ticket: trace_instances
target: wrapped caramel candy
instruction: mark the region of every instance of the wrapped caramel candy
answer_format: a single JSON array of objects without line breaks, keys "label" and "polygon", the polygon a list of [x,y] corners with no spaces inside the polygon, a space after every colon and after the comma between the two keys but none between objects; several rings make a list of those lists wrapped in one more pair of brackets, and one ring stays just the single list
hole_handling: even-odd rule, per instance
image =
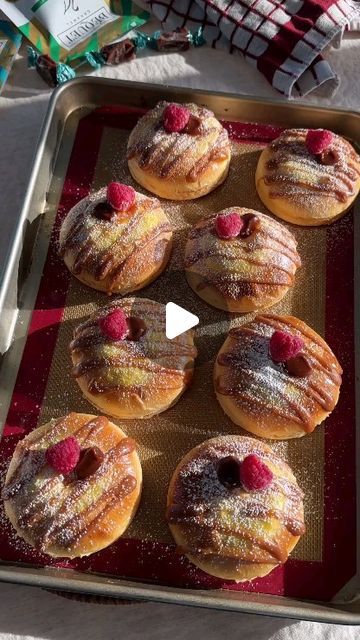
[{"label": "wrapped caramel candy", "polygon": [[0,0],[0,9],[28,39],[41,54],[49,56],[56,63],[61,62],[68,63],[84,55],[88,52],[98,51],[106,44],[113,41],[132,29],[137,28],[147,21],[149,14],[130,0],[123,2],[119,0],[39,0],[32,2],[25,0]]}]

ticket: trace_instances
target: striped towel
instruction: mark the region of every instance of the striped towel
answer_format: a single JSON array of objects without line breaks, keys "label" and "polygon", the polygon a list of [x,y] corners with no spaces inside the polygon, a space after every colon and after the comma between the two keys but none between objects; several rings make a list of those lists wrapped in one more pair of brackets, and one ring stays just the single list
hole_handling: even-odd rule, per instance
[{"label": "striped towel", "polygon": [[320,87],[323,95],[331,95],[338,88],[339,80],[329,63],[323,58],[322,53],[329,44],[339,48],[344,30],[355,30],[359,28],[360,20],[360,0],[145,0],[149,9],[162,23],[164,27],[184,27],[192,29],[203,25],[205,39],[213,47],[227,48],[231,53],[241,53],[245,60],[263,74],[273,87],[288,98],[293,98],[303,96]]}]

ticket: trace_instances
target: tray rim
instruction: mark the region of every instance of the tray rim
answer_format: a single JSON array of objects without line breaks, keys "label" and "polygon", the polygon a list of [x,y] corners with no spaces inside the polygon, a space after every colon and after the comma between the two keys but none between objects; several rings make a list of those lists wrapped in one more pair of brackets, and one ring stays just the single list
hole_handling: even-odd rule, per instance
[{"label": "tray rim", "polygon": [[[0,564],[0,581],[3,582],[69,592],[108,597],[115,599],[124,599],[190,606],[236,612],[257,614],[272,617],[286,618],[333,624],[352,625],[360,625],[359,614],[343,609],[335,609],[317,602],[291,599],[281,596],[268,596],[264,594],[241,592],[243,597],[239,598],[239,592],[232,592],[221,590],[201,590],[183,589],[108,577],[99,574],[83,573],[68,569],[24,567],[20,565]],[[71,573],[73,578],[71,584],[67,572]],[[268,602],[260,602],[263,594]],[[292,602],[289,606],[281,603]],[[273,600],[280,601],[274,604]]]},{"label": "tray rim", "polygon": [[[209,590],[194,590],[168,587],[117,578],[105,577],[98,574],[87,574],[70,570],[28,567],[23,565],[5,563],[0,560],[0,581],[16,583],[74,592],[109,596],[115,598],[127,598],[204,607],[274,616],[303,619],[329,623],[360,625],[360,613],[346,609],[347,603],[340,604],[310,602],[279,596],[270,596],[245,592],[233,592]],[[157,93],[159,100],[161,92],[181,100],[190,94],[199,101],[208,97],[221,98],[239,103],[257,106],[262,105],[283,111],[301,112],[310,115],[316,112],[321,116],[325,114],[354,119],[357,131],[356,142],[360,143],[360,113],[346,109],[325,108],[314,105],[304,105],[299,102],[286,103],[281,101],[215,91],[203,90],[181,87],[87,77],[72,80],[55,89],[50,99],[35,151],[34,160],[19,219],[19,224],[11,241],[11,248],[0,286],[0,311],[2,310],[6,291],[11,282],[11,278],[22,243],[22,225],[27,219],[32,203],[36,183],[40,173],[41,164],[60,101],[75,89],[83,89],[84,85],[120,88],[132,91]],[[73,111],[69,111],[66,116],[67,119]],[[79,104],[74,110],[81,109]]]},{"label": "tray rim", "polygon": [[[213,96],[217,98],[221,98],[250,103],[261,104],[271,107],[282,108],[293,111],[299,108],[302,112],[311,113],[316,112],[341,115],[350,115],[356,119],[360,126],[360,112],[345,108],[321,107],[316,105],[304,104],[299,100],[294,100],[286,102],[280,99],[264,98],[257,96],[210,90],[208,89],[199,89],[174,85],[149,83],[88,76],[82,76],[68,81],[54,89],[50,99],[47,112],[44,119],[43,129],[46,128],[47,120],[51,119],[52,113],[57,102],[64,92],[71,91],[72,87],[80,86],[84,84],[110,86],[147,91],[161,91],[162,89],[168,93],[175,94],[180,96],[192,93],[199,95]],[[40,139],[44,132],[41,129]],[[360,143],[360,130],[358,143]]]}]

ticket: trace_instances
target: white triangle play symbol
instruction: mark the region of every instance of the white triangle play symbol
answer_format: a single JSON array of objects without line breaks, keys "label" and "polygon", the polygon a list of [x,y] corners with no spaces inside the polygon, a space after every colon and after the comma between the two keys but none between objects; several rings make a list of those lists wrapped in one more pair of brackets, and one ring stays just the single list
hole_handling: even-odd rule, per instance
[{"label": "white triangle play symbol", "polygon": [[199,318],[185,309],[174,303],[170,302],[166,304],[166,336],[168,339],[172,339],[178,336],[197,325],[199,322]]}]

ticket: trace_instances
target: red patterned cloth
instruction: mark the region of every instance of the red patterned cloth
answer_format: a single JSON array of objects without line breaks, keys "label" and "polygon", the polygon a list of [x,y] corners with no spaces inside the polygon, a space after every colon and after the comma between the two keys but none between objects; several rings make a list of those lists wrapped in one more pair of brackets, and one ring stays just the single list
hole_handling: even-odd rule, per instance
[{"label": "red patterned cloth", "polygon": [[231,53],[237,52],[243,55],[246,61],[260,71],[275,89],[289,98],[302,96],[320,87],[325,95],[330,95],[338,88],[339,80],[329,63],[322,57],[322,52],[329,45],[339,47],[344,30],[353,30],[358,28],[360,23],[360,0],[146,0],[149,10],[167,27],[185,27],[193,29],[203,26],[205,39],[213,47],[226,47]]}]

